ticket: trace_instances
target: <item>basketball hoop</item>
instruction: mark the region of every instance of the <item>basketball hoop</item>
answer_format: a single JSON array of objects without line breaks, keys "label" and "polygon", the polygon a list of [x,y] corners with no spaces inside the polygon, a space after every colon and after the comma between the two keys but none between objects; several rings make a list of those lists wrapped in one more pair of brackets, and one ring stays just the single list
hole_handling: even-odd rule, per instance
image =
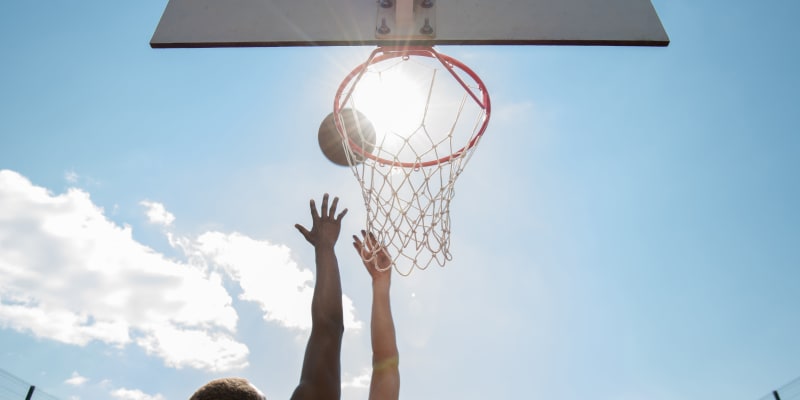
[{"label": "basketball hoop", "polygon": [[[425,269],[434,261],[442,267],[453,258],[449,250],[450,230],[449,206],[454,194],[454,183],[471,157],[488,125],[491,107],[488,92],[477,74],[458,60],[437,52],[431,47],[379,47],[371,53],[367,61],[355,68],[341,83],[334,100],[335,123],[343,143],[350,167],[361,186],[366,209],[366,230],[373,232],[393,256],[396,270],[402,275],[409,275],[414,268]],[[362,130],[347,123],[344,117],[349,110],[356,110],[370,119],[376,134],[371,137],[358,137]]]}]

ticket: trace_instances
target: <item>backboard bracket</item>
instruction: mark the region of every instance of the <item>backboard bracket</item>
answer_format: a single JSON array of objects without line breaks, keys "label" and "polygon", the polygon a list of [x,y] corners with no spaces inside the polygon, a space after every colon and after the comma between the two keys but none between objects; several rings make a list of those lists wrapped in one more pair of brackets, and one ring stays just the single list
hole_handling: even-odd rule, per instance
[{"label": "backboard bracket", "polygon": [[430,40],[436,38],[436,11],[436,2],[432,0],[379,0],[377,4],[377,14],[375,28],[375,37],[379,40]]}]

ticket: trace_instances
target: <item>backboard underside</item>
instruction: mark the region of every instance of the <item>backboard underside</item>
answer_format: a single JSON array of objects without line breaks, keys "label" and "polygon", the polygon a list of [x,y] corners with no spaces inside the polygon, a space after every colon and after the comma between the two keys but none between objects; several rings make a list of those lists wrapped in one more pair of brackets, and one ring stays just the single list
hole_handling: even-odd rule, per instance
[{"label": "backboard underside", "polygon": [[668,46],[669,39],[650,0],[224,0],[169,0],[150,44],[154,48],[316,46],[387,45],[411,44],[438,45],[583,45]]}]

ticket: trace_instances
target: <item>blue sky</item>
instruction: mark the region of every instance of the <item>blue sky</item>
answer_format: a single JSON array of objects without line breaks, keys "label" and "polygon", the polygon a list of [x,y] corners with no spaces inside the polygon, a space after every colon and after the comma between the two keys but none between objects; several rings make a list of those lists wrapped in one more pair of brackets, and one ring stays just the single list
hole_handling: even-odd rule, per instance
[{"label": "blue sky", "polygon": [[[800,375],[800,291],[800,137],[794,112],[799,101],[797,3],[786,1],[652,1],[672,41],[668,48],[548,47],[444,47],[439,50],[466,63],[482,77],[492,96],[494,112],[486,136],[458,183],[452,211],[452,263],[394,279],[393,304],[401,352],[402,398],[699,399],[754,399]],[[308,199],[330,191],[349,209],[338,248],[348,319],[343,351],[344,399],[367,398],[363,377],[369,366],[369,280],[346,239],[361,228],[360,190],[349,169],[332,166],[318,151],[316,133],[342,77],[367,56],[370,48],[232,49],[154,50],[147,45],[167,1],[4,2],[0,7],[0,33],[5,36],[0,81],[0,367],[63,399],[185,399],[206,380],[225,375],[246,376],[272,399],[288,398],[298,379],[308,324],[305,306],[313,283],[313,251],[292,226],[309,223]]]}]

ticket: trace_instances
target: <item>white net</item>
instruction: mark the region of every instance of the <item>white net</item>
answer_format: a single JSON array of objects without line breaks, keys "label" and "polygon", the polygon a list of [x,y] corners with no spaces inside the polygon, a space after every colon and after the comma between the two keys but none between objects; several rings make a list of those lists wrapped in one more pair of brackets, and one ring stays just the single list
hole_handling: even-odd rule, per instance
[{"label": "white net", "polygon": [[337,116],[347,115],[348,110],[356,110],[366,116],[374,128],[374,133],[348,123],[341,116],[337,121],[350,162],[351,169],[362,187],[367,216],[366,230],[374,233],[394,257],[394,266],[401,275],[408,275],[415,268],[425,269],[434,262],[440,266],[452,259],[449,247],[451,227],[449,208],[454,195],[454,183],[473,153],[488,123],[490,108],[488,93],[479,78],[467,67],[452,58],[439,54],[429,48],[419,49],[378,49],[370,59],[347,77],[340,88],[335,106]]}]

